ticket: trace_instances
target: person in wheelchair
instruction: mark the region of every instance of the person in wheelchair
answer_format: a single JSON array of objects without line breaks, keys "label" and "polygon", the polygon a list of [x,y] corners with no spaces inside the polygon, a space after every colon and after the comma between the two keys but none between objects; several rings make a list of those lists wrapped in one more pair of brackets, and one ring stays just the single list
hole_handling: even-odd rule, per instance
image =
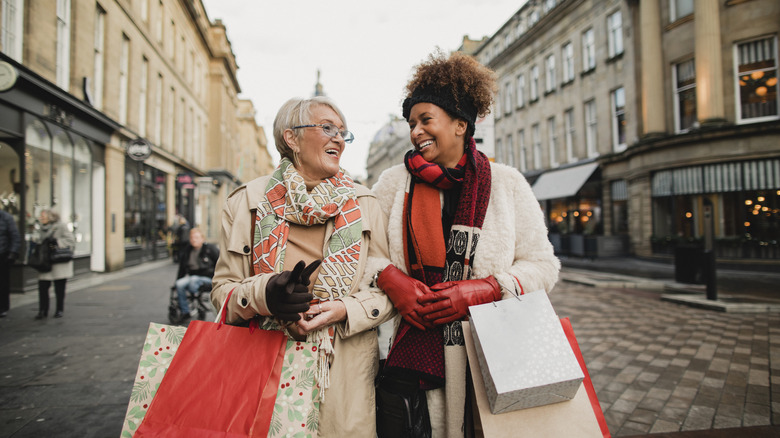
[{"label": "person in wheelchair", "polygon": [[204,285],[210,286],[219,254],[219,249],[215,245],[204,242],[205,238],[201,230],[196,227],[189,231],[189,244],[182,248],[179,259],[179,267],[175,286],[183,321],[190,317],[190,312],[187,293],[197,295]]}]

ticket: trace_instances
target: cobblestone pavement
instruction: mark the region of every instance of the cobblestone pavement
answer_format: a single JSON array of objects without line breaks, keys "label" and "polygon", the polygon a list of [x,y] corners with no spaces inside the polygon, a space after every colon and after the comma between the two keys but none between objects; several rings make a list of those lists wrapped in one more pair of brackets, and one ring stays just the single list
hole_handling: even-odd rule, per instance
[{"label": "cobblestone pavement", "polygon": [[654,433],[730,428],[780,424],[780,315],[776,313],[755,313],[733,314],[695,308],[660,300],[660,292],[625,288],[601,288],[560,281],[551,295],[551,299],[560,317],[570,317],[609,427],[614,437]]},{"label": "cobblestone pavement", "polygon": [[[613,282],[602,274],[593,277],[599,280],[586,285],[560,280],[550,297],[560,317],[570,317],[613,436],[624,436],[701,430],[703,436],[738,426],[749,433],[728,436],[753,436],[751,426],[770,425],[769,436],[780,429],[780,316],[776,313],[724,313],[661,301],[659,288],[643,289],[638,281]],[[69,282],[64,318],[35,321],[37,292],[12,296],[12,310],[0,323],[0,437],[119,437],[142,345],[150,321],[166,323],[168,288],[175,278],[176,266],[168,262],[158,262]]]}]

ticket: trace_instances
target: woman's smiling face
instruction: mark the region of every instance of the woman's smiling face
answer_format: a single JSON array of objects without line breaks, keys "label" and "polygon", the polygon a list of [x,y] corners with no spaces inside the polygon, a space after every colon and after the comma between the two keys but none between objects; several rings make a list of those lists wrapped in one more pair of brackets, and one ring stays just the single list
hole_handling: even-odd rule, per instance
[{"label": "woman's smiling face", "polygon": [[417,103],[411,109],[408,121],[410,128],[410,137],[413,145],[426,161],[450,168],[455,167],[464,152],[464,137],[467,126],[466,122],[460,119],[452,118],[443,108],[431,103]]},{"label": "woman's smiling face", "polygon": [[[321,126],[298,128],[304,130],[299,137],[292,136],[288,142],[291,148],[298,153],[298,162],[296,168],[306,181],[320,181],[334,176],[339,170],[340,159],[345,147],[345,142],[342,136],[331,137],[325,134]],[[314,105],[311,109],[311,117],[308,124],[334,124],[340,131],[345,129],[342,120],[333,109],[325,105]]]}]

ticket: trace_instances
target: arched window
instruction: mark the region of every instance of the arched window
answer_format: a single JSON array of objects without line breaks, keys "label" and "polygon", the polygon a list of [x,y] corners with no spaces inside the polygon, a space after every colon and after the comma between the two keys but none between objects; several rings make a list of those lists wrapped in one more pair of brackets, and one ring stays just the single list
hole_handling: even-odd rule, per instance
[{"label": "arched window", "polygon": [[52,176],[53,196],[51,202],[51,206],[59,212],[63,223],[67,224],[70,230],[73,231],[73,199],[74,195],[73,186],[73,146],[70,139],[65,131],[59,131],[54,134],[52,145]]},{"label": "arched window", "polygon": [[51,197],[51,138],[44,124],[40,120],[35,120],[27,126],[25,137],[26,139],[25,163],[24,163],[26,175],[25,181],[26,187],[25,220],[25,236],[29,239],[34,231],[35,221],[43,208],[50,207]]},{"label": "arched window", "polygon": [[74,149],[73,162],[74,172],[73,191],[76,195],[74,197],[73,222],[74,234],[76,238],[76,255],[90,254],[92,247],[92,214],[91,210],[92,202],[92,188],[91,184],[92,180],[92,155],[89,143],[83,138],[74,136]]}]

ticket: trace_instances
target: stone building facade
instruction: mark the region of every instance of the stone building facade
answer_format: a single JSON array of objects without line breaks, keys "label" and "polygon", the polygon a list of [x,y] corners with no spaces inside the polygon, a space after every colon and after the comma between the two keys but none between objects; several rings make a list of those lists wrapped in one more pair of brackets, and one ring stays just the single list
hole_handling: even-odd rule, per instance
[{"label": "stone building facade", "polygon": [[[124,0],[104,1],[68,0],[47,1],[6,0],[0,13],[2,26],[1,61],[17,72],[18,78],[10,89],[0,92],[0,173],[13,175],[9,183],[0,183],[0,193],[8,210],[13,210],[28,243],[37,234],[35,220],[41,209],[54,206],[77,235],[76,272],[113,270],[167,255],[166,233],[176,214],[185,217],[191,225],[202,225],[209,241],[218,238],[217,216],[226,195],[244,181],[267,171],[270,162],[262,129],[254,122],[252,102],[239,100],[240,87],[236,75],[238,66],[222,22],[210,21],[201,1]],[[20,266],[21,289],[36,277]],[[251,162],[241,166],[248,155]]]},{"label": "stone building facade", "polygon": [[501,85],[495,109],[496,160],[518,167],[530,181],[548,220],[552,239],[558,253],[579,256],[611,256],[629,253],[644,257],[669,258],[681,247],[688,245],[714,251],[720,261],[776,263],[780,255],[780,157],[777,81],[777,36],[780,29],[780,4],[769,0],[738,0],[715,2],[704,0],[545,0],[526,3],[503,27],[475,52],[476,58],[496,71]]}]

